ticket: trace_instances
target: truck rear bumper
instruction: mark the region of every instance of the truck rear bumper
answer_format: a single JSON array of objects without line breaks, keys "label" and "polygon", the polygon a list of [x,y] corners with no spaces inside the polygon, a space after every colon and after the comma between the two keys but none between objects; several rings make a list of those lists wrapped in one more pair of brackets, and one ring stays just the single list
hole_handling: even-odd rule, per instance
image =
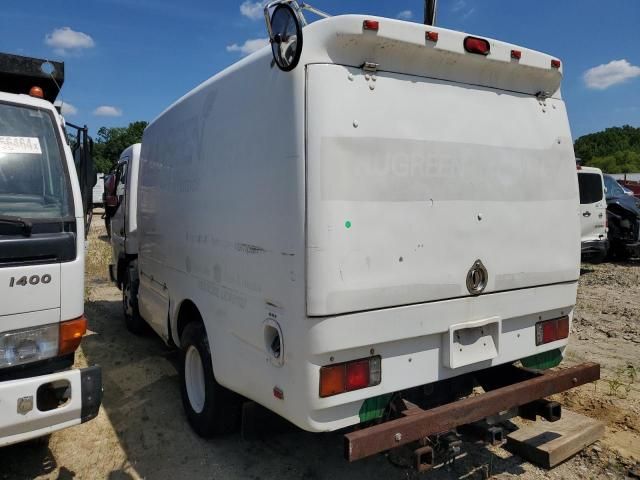
[{"label": "truck rear bumper", "polygon": [[[347,460],[353,461],[440,433],[444,433],[456,427],[483,419],[507,410],[528,405],[544,397],[565,391],[580,385],[598,380],[600,376],[600,365],[592,363],[586,363],[541,374],[535,374],[514,368],[513,376],[516,381],[482,394],[427,410],[423,410],[416,406],[404,410],[399,418],[345,434],[345,456]],[[525,379],[518,380],[518,374],[524,375]]]},{"label": "truck rear bumper", "polygon": [[40,376],[0,382],[0,447],[46,435],[58,430],[89,421],[97,415],[102,400],[102,382],[101,367],[95,366],[81,369],[76,369]]}]

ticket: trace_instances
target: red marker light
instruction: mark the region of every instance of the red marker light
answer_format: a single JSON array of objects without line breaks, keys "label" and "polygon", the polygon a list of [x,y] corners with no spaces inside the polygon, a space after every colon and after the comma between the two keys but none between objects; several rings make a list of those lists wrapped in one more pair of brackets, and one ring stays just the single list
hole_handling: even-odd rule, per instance
[{"label": "red marker light", "polygon": [[433,42],[437,42],[439,37],[439,36],[438,32],[430,31],[426,31],[425,35],[426,39]]},{"label": "red marker light", "polygon": [[379,27],[379,22],[374,20],[364,20],[363,23],[363,29],[366,30],[378,31]]},{"label": "red marker light", "polygon": [[522,52],[518,50],[511,50],[511,58],[513,59],[517,59],[517,60],[521,59]]},{"label": "red marker light", "polygon": [[467,52],[472,53],[484,55],[488,55],[490,52],[490,45],[487,40],[475,37],[466,37],[464,40],[464,47]]},{"label": "red marker light", "polygon": [[561,64],[561,61],[556,59],[552,59],[551,62],[551,67],[554,68],[560,68]]}]

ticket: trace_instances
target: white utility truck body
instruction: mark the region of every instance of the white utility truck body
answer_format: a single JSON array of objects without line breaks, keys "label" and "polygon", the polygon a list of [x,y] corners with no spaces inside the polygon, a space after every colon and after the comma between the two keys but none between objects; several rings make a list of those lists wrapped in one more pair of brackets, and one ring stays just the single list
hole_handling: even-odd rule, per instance
[{"label": "white utility truck body", "polygon": [[9,89],[11,93],[0,91],[0,447],[40,436],[89,420],[97,415],[102,393],[100,368],[71,369],[75,352],[86,329],[84,313],[84,274],[85,256],[83,203],[72,152],[66,140],[64,120],[50,101],[15,92],[23,82],[28,94],[30,85],[26,80],[32,77],[42,96],[40,85],[50,83],[27,69],[43,60],[0,54],[0,90]]},{"label": "white utility truck body", "polygon": [[[202,321],[210,349],[212,369],[219,384],[272,410],[307,431],[332,431],[362,422],[366,400],[544,353],[563,354],[568,334],[547,343],[537,342],[536,323],[564,318],[566,330],[575,305],[580,256],[579,202],[571,135],[560,88],[562,69],[553,57],[490,39],[490,55],[465,52],[465,33],[385,18],[346,15],[321,20],[304,27],[304,45],[298,67],[286,72],[274,66],[269,48],[262,49],[212,77],[172,105],[149,125],[143,136],[137,196],[138,306],[140,314],[165,341],[180,345],[190,321]],[[347,384],[321,383],[321,369],[345,366]],[[188,394],[191,407],[198,411],[197,395]],[[367,21],[376,23],[375,32],[362,27]],[[424,34],[435,31],[435,41]]]},{"label": "white utility truck body", "polygon": [[603,175],[599,168],[579,166],[577,172],[579,182],[581,226],[581,251],[584,258],[599,261],[604,259],[608,250],[607,227],[607,207]]}]

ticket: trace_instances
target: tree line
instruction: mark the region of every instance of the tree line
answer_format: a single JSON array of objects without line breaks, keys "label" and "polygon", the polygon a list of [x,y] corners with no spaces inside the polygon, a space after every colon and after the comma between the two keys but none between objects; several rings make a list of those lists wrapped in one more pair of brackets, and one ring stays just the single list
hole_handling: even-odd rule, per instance
[{"label": "tree line", "polygon": [[101,127],[94,138],[93,155],[94,164],[96,172],[107,173],[116,164],[123,150],[133,144],[141,142],[144,130],[149,123],[145,121],[137,121],[131,123],[126,127]]},{"label": "tree line", "polygon": [[603,131],[589,134],[579,137],[574,144],[575,155],[582,160],[582,165],[597,167],[607,173],[640,173],[640,129],[625,124],[625,126],[608,128]]}]

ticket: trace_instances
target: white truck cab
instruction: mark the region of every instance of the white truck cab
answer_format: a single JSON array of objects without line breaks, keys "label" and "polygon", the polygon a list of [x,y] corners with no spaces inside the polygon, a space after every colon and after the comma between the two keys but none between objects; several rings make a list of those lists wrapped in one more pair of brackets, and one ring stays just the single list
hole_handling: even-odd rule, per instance
[{"label": "white truck cab", "polygon": [[[85,219],[82,194],[72,151],[67,142],[64,120],[52,103],[63,80],[63,64],[0,53],[0,447],[44,435],[91,419],[97,415],[102,395],[100,366],[73,370],[74,355],[88,326],[84,311]],[[54,69],[45,74],[40,69],[45,62]]]},{"label": "white truck cab", "polygon": [[580,201],[581,245],[581,252],[584,259],[596,262],[602,261],[606,257],[608,249],[607,228],[607,207],[603,175],[600,169],[592,167],[577,166],[577,171],[579,187]]},{"label": "white truck cab", "polygon": [[[254,400],[307,431],[333,431],[386,417],[398,397],[414,391],[413,406],[433,401],[415,393],[431,391],[452,401],[478,376],[507,382],[513,376],[503,369],[518,361],[534,369],[557,365],[563,358],[575,305],[580,258],[580,231],[578,189],[568,118],[560,92],[562,69],[558,59],[532,50],[437,27],[372,16],[348,15],[328,18],[306,25],[299,3],[284,0],[265,6],[271,44],[210,78],[166,109],[144,132],[137,176],[137,248],[126,267],[112,266],[112,272],[128,272],[128,282],[136,281],[135,293],[122,289],[126,316],[149,324],[165,341],[182,349],[182,399],[189,422],[200,435],[211,436],[236,427],[243,397]],[[418,427],[405,418],[397,430],[371,433],[384,436],[367,455],[429,435],[428,421]],[[559,390],[535,388],[505,407],[514,407]],[[476,404],[464,415],[448,415],[449,422],[462,421],[485,411]],[[346,456],[352,460],[366,455],[350,442]],[[579,374],[574,383],[553,384],[564,389],[584,382]],[[486,409],[502,407],[487,397]],[[392,421],[378,427],[396,429]]]}]

